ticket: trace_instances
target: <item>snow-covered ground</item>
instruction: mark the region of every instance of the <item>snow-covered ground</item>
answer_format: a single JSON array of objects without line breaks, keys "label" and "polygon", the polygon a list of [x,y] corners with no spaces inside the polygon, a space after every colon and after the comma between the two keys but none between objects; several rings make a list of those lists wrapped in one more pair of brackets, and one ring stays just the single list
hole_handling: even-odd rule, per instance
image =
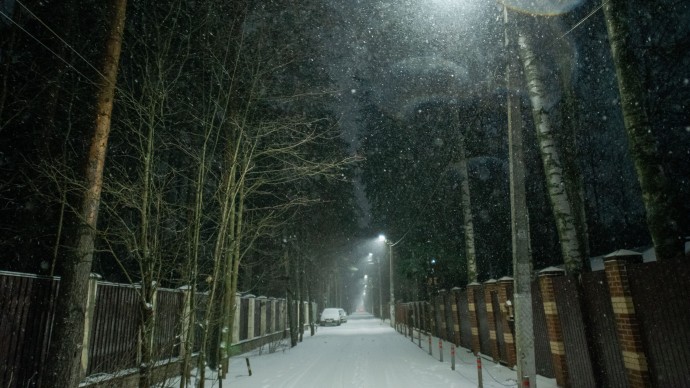
[{"label": "snow-covered ground", "polygon": [[[423,336],[421,350],[415,337],[415,343],[395,331],[389,325],[367,314],[355,314],[349,317],[349,321],[338,327],[319,327],[315,337],[305,333],[304,341],[293,348],[287,347],[269,354],[267,348],[240,356],[234,357],[231,361],[228,377],[222,382],[223,387],[242,388],[287,387],[394,387],[398,388],[441,387],[477,387],[478,376],[475,357],[465,349],[457,348],[455,371],[451,370],[450,355],[450,344],[444,343],[444,362],[439,362],[438,339],[434,338],[433,357],[428,354],[428,340]],[[493,388],[516,387],[516,372],[482,358],[483,374],[483,386]],[[538,377],[537,387],[556,387],[555,380]],[[218,381],[207,381],[207,387],[220,386]],[[248,372],[245,357],[249,358],[252,376]]]}]

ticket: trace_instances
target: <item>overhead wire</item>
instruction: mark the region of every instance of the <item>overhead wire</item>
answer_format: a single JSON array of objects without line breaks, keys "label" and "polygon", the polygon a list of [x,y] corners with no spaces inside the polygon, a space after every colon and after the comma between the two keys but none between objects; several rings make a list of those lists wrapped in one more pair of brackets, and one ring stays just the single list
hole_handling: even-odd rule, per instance
[{"label": "overhead wire", "polygon": [[[8,14],[0,9],[0,15],[2,16],[28,36],[34,40],[76,73],[78,75],[93,85],[98,85],[99,83],[88,76],[78,69],[71,63],[52,49],[39,38],[19,24]],[[98,74],[103,80],[107,81],[105,75],[91,62],[64,39],[20,0],[15,0],[30,16],[36,20],[72,52]],[[134,105],[141,106],[142,104],[134,99],[132,93],[115,84],[114,86],[117,92],[124,98]]]},{"label": "overhead wire", "polygon": [[607,4],[609,0],[604,0],[603,2],[596,7],[585,16],[566,32],[556,39],[556,41],[562,39],[573,31],[602,8],[605,4]]},{"label": "overhead wire", "polygon": [[57,58],[71,68],[80,76],[92,83],[98,84],[85,75],[65,59],[49,47],[41,40],[11,18],[11,17],[1,10],[0,9],[0,14],[4,17],[11,23],[42,46]]},{"label": "overhead wire", "polygon": [[74,53],[88,65],[100,76],[105,80],[106,78],[96,67],[75,49],[66,41],[52,29],[40,18],[29,9],[23,2],[19,0],[14,0],[23,8],[35,19],[42,25],[59,40],[68,48]]}]

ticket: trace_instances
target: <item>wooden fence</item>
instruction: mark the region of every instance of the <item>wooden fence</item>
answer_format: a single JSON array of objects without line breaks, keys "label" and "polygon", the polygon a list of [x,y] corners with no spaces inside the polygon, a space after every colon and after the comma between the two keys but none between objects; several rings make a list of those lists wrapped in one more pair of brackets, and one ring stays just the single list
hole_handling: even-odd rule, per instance
[{"label": "wooden fence", "polygon": [[[25,387],[39,387],[40,369],[46,358],[54,312],[54,302],[59,286],[59,278],[51,278],[0,271],[0,386],[4,388]],[[87,381],[90,375],[135,373],[139,364],[140,297],[136,286],[104,282],[93,276],[90,282],[82,361],[82,368]],[[284,299],[236,295],[236,301],[239,314],[235,315],[231,348],[246,350],[275,338],[282,338],[287,328],[286,303]],[[182,353],[181,338],[189,338],[189,333],[185,332],[187,316],[190,312],[189,295],[190,290],[159,288],[154,297],[154,326],[153,339],[154,357],[157,365],[179,363]],[[203,315],[206,308],[207,293],[195,293],[195,312],[198,322],[203,322]],[[192,352],[197,352],[201,346],[201,325],[196,325]],[[296,303],[297,312],[304,314],[304,323],[309,323],[307,302]],[[311,311],[317,311],[314,304]]]},{"label": "wooden fence", "polygon": [[[564,275],[562,270],[551,268],[541,271],[532,288],[535,361],[538,374],[556,379],[560,387],[690,387],[690,261],[683,260],[643,263],[639,254],[628,251],[618,251],[606,257],[606,270],[586,273],[577,278]],[[396,307],[398,330],[409,333],[413,328],[447,340],[511,367],[516,364],[512,303],[512,278],[504,278],[471,284],[464,290],[456,288],[449,292],[443,291],[429,301],[399,303]]]}]

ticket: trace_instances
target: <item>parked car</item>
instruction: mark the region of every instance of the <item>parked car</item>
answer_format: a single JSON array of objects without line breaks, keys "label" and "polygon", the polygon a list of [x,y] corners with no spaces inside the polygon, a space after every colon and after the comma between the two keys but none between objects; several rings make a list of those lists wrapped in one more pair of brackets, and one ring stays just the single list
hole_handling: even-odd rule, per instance
[{"label": "parked car", "polygon": [[340,318],[341,323],[346,323],[347,321],[347,315],[344,309],[341,308],[340,310],[339,308]]},{"label": "parked car", "polygon": [[341,320],[340,309],[336,308],[327,308],[323,310],[320,319],[320,325],[323,326],[329,325],[329,324],[338,326],[341,324]]}]

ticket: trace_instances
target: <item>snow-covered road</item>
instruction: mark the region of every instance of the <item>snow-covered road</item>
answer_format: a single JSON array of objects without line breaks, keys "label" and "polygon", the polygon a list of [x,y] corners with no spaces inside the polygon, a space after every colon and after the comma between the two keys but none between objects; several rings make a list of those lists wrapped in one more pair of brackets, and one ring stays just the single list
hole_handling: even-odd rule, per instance
[{"label": "snow-covered road", "polygon": [[[338,327],[319,327],[316,335],[312,337],[305,333],[304,341],[297,346],[269,354],[266,350],[232,358],[228,376],[223,383],[223,387],[242,388],[285,387],[395,387],[399,388],[438,387],[477,387],[476,359],[465,349],[459,348],[456,360],[456,371],[451,370],[450,363],[449,344],[444,344],[444,362],[439,361],[437,347],[431,357],[423,337],[421,350],[417,345],[395,331],[387,324],[365,314],[350,315],[348,322]],[[516,387],[514,371],[483,359],[483,387]],[[538,377],[538,387],[555,387],[555,381]],[[253,375],[248,375],[245,357],[249,358]],[[213,385],[218,386],[217,380]]]}]

